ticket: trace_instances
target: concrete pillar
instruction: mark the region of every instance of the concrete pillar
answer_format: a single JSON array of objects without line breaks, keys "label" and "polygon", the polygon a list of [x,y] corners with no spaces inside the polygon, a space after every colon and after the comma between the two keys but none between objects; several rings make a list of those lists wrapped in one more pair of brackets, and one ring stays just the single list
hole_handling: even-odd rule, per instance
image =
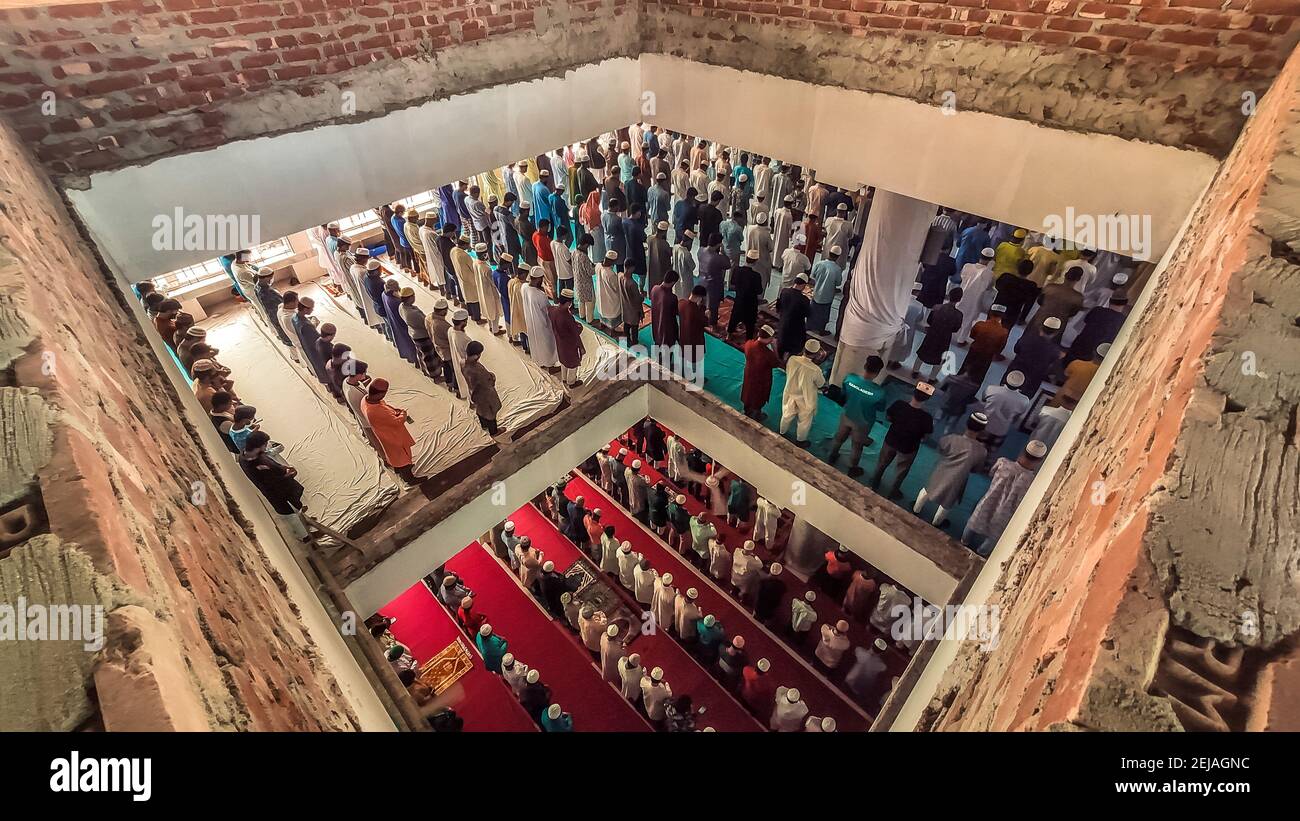
[{"label": "concrete pillar", "polygon": [[782,557],[783,564],[797,574],[805,577],[810,576],[820,568],[825,552],[837,548],[837,542],[801,518],[796,516],[793,522],[788,542]]},{"label": "concrete pillar", "polygon": [[860,369],[867,356],[874,354],[884,358],[895,336],[902,326],[902,320],[911,297],[911,288],[916,276],[917,262],[930,224],[937,212],[937,205],[877,189],[868,215],[862,245],[852,272],[848,298],[841,309],[844,315],[831,380],[834,385],[841,385],[845,375]]}]

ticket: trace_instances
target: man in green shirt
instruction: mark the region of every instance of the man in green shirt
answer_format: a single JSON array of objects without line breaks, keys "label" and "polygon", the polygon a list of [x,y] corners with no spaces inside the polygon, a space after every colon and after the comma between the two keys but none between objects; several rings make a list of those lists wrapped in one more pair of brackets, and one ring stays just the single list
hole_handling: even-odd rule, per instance
[{"label": "man in green shirt", "polygon": [[874,381],[884,367],[884,362],[880,357],[872,355],[865,362],[865,377],[852,374],[845,377],[843,387],[846,399],[838,430],[830,448],[829,463],[834,464],[838,461],[840,449],[851,434],[853,443],[851,454],[850,469],[857,468],[863,449],[874,442],[869,435],[886,398],[884,389]]}]

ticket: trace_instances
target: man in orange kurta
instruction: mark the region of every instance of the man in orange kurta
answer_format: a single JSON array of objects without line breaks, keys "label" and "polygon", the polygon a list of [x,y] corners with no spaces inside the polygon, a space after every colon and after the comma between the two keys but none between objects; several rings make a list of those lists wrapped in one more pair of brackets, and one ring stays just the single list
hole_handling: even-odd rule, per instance
[{"label": "man in orange kurta", "polygon": [[405,410],[394,408],[383,400],[390,388],[386,379],[374,379],[369,388],[367,397],[362,403],[362,411],[366,421],[371,427],[374,435],[378,441],[386,463],[397,471],[402,478],[410,483],[416,481],[412,471],[412,449],[414,439],[407,427],[410,421]]}]

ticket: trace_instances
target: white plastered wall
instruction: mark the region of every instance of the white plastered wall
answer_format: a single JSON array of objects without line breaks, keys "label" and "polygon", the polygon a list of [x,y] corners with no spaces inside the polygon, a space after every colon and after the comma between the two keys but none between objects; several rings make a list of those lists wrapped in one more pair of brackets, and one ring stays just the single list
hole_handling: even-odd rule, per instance
[{"label": "white plastered wall", "polygon": [[961,110],[946,115],[942,107],[893,96],[818,85],[648,53],[640,57],[641,81],[652,123],[816,169],[821,180],[850,189],[864,183],[904,195],[1034,229],[1042,228],[1048,214],[1064,215],[1067,205],[1080,215],[1151,215],[1151,259],[1159,259],[1219,164],[1206,154],[1109,136],[1050,129],[1020,120]]}]

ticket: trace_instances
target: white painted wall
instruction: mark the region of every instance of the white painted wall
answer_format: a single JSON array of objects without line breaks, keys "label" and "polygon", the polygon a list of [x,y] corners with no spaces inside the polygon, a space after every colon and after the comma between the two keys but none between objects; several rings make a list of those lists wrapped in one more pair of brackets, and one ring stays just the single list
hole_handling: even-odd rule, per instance
[{"label": "white painted wall", "polygon": [[[959,581],[871,521],[846,509],[838,501],[804,482],[784,465],[776,463],[727,431],[688,409],[660,391],[650,391],[649,414],[675,433],[704,450],[721,465],[753,485],[758,493],[781,507],[795,511],[797,515],[927,601],[946,604]],[[795,504],[794,497],[797,486],[803,493],[803,504]]]},{"label": "white painted wall", "polygon": [[230,143],[214,149],[166,158],[149,164],[91,175],[89,189],[66,192],[115,272],[134,282],[214,257],[230,249],[158,252],[152,247],[153,219],[179,206],[188,214],[259,214],[262,242],[437,186],[492,167],[629,124],[639,118],[639,70],[635,59],[617,58],[539,80],[499,86],[398,111],[366,121]]},{"label": "white painted wall", "polygon": [[[533,461],[522,465],[497,488],[488,490],[400,549],[346,588],[350,600],[361,614],[373,613],[452,557],[589,457],[600,445],[621,434],[646,416],[649,388],[643,387],[601,413],[577,431]],[[507,453],[496,458],[508,458]]]},{"label": "white painted wall", "polygon": [[1154,260],[1160,258],[1219,163],[1206,154],[1112,137],[1045,128],[1024,121],[975,112],[945,115],[940,107],[883,94],[846,90],[709,65],[664,55],[646,54],[640,58],[642,88],[653,94],[654,112],[649,122],[816,169],[826,182],[852,188],[864,182],[893,192],[1032,228],[1042,228],[1046,214],[1062,214],[1068,205],[1080,214],[1150,214]]}]

